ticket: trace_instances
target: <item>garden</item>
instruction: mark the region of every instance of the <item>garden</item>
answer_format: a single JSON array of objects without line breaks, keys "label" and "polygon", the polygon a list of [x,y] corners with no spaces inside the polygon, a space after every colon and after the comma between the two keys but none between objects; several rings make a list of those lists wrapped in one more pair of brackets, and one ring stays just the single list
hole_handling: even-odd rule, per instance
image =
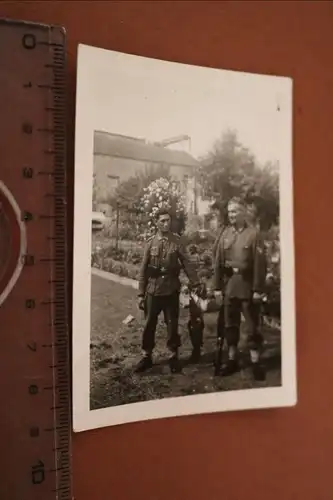
[{"label": "garden", "polygon": [[[213,211],[203,216],[188,211],[182,189],[170,176],[166,166],[154,167],[148,172],[140,173],[119,184],[114,194],[106,200],[114,212],[103,229],[92,233],[91,267],[105,273],[92,273],[91,377],[91,409],[158,398],[253,387],[251,376],[246,368],[226,381],[213,376],[212,362],[216,345],[216,312],[205,313],[204,348],[202,363],[186,367],[185,358],[191,353],[191,344],[186,325],[189,311],[181,308],[179,329],[182,340],[181,358],[185,365],[183,376],[177,378],[168,373],[166,364],[165,329],[162,318],[159,322],[157,330],[156,358],[157,364],[149,374],[140,377],[132,371],[141,354],[141,335],[144,319],[137,307],[136,287],[127,286],[116,277],[125,277],[137,281],[146,241],[156,230],[154,216],[159,208],[166,207],[172,212],[173,231],[178,233],[186,245],[189,257],[195,266],[201,281],[209,290],[213,271],[213,259],[212,250],[217,232]],[[264,387],[281,385],[280,346],[280,273],[278,171],[275,164],[259,165],[253,155],[239,143],[235,134],[231,132],[224,135],[209,154],[201,160],[202,167],[197,174],[202,196],[211,202],[218,201],[221,207],[233,196],[240,196],[248,206],[248,223],[260,227],[265,242],[268,265],[266,293],[269,299],[265,306],[262,327],[264,331],[268,375]],[[221,223],[226,223],[224,210],[220,208]],[[186,285],[186,275],[181,273],[181,282]]]},{"label": "garden", "polygon": [[[201,281],[209,290],[213,271],[213,245],[216,238],[217,230],[212,210],[200,216],[188,210],[184,193],[180,185],[171,178],[165,165],[130,178],[118,186],[114,194],[107,201],[113,209],[115,216],[111,218],[102,231],[93,232],[92,243],[91,266],[98,269],[137,281],[146,240],[156,232],[155,215],[160,208],[167,208],[172,214],[172,230],[180,235],[187,249],[189,257],[195,266]],[[266,304],[267,315],[279,320],[280,300],[280,272],[278,172],[275,165],[258,166],[253,156],[239,144],[234,134],[227,134],[217,146],[214,153],[202,160],[202,167],[198,173],[201,189],[201,196],[210,201],[219,203],[219,218],[222,223],[226,223],[225,205],[232,196],[242,197],[248,207],[247,223],[260,228],[265,243],[268,266],[266,289],[268,300]],[[185,286],[186,276],[182,272],[181,281]]]},{"label": "garden", "polygon": [[[204,342],[201,363],[189,365],[187,361],[192,347],[186,324],[188,319],[188,312],[185,308],[180,311],[179,331],[182,341],[179,355],[183,368],[182,373],[175,375],[170,373],[167,362],[169,354],[166,347],[165,326],[161,317],[157,327],[153,369],[144,374],[135,374],[134,368],[141,355],[141,338],[144,319],[142,311],[138,311],[136,292],[133,288],[92,274],[92,282],[90,364],[90,406],[91,410],[126,404],[163,398],[262,387],[279,387],[281,382],[280,334],[278,329],[266,324],[262,327],[265,340],[265,350],[264,355],[267,372],[266,382],[254,382],[248,364],[245,337],[241,329],[240,353],[242,369],[231,377],[215,377],[213,371],[213,363],[216,346],[216,330],[217,312],[205,314]],[[130,315],[134,319],[129,323],[124,323],[124,318]]]}]

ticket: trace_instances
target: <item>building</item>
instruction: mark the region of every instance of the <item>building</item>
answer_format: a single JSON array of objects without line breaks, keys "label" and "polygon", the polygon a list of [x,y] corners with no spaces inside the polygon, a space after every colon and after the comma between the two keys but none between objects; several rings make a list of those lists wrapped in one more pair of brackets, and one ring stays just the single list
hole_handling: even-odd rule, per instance
[{"label": "building", "polygon": [[186,193],[187,205],[188,210],[194,211],[196,203],[196,193],[194,179],[194,173],[200,164],[191,154],[183,149],[175,149],[175,141],[171,141],[169,146],[168,141],[164,141],[158,144],[148,142],[143,139],[100,131],[95,131],[94,138],[94,188],[97,204],[102,204],[114,191],[117,185],[140,172],[148,172],[151,168],[167,167],[172,178],[180,183]]}]

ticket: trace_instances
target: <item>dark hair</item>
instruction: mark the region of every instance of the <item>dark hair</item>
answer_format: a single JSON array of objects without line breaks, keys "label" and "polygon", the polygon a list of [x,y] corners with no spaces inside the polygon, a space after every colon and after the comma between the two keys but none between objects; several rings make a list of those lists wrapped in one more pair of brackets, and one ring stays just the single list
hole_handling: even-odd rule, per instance
[{"label": "dark hair", "polygon": [[221,210],[222,206],[222,203],[217,200],[213,202],[210,207],[213,210]]},{"label": "dark hair", "polygon": [[169,209],[165,208],[162,208],[158,210],[155,216],[155,217],[157,221],[161,216],[165,215],[169,215],[171,219],[171,213]]},{"label": "dark hair", "polygon": [[218,216],[221,223],[224,223],[227,219],[227,209],[228,201],[224,200],[218,200],[218,199],[214,201],[210,207],[211,209],[218,212]]},{"label": "dark hair", "polygon": [[229,199],[227,205],[228,206],[232,204],[236,204],[242,207],[242,208],[246,208],[246,203],[240,197],[236,197],[236,196]]}]

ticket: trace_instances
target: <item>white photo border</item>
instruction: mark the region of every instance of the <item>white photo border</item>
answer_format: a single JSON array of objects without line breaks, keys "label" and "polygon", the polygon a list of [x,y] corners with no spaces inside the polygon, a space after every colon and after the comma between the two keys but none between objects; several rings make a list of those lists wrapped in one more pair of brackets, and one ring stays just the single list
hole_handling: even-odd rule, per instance
[{"label": "white photo border", "polygon": [[[73,299],[72,344],[73,348],[72,381],[73,431],[77,432],[109,426],[162,418],[230,411],[294,406],[297,402],[296,363],[295,286],[293,206],[293,172],[292,139],[293,135],[292,104],[292,78],[246,74],[248,77],[273,78],[281,80],[279,90],[290,115],[289,123],[281,130],[281,136],[276,138],[282,145],[280,163],[280,236],[281,258],[281,307],[282,313],[281,332],[282,386],[272,388],[259,388],[183,396],[145,402],[140,402],[94,410],[90,410],[90,360],[91,290],[91,213],[93,174],[93,151],[94,131],[100,129],[95,101],[99,82],[98,73],[101,65],[112,64],[115,57],[121,57],[125,60],[138,57],[80,44],[78,50],[75,144],[74,230],[73,275]],[[160,65],[179,64],[159,61]],[[222,71],[205,67],[206,71]],[[194,65],[188,68],[199,68]],[[237,72],[240,76],[245,73]]]}]

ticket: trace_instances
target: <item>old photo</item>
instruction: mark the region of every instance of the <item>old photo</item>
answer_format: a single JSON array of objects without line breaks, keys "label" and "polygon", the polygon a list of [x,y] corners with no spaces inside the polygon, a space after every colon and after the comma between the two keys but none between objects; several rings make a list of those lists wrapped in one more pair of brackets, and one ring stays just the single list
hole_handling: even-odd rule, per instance
[{"label": "old photo", "polygon": [[158,60],[80,45],[78,55],[75,152],[75,188],[73,290],[73,415],[75,431],[158,418],[204,413],[289,406],[296,404],[296,383],[292,144],[292,81],[288,77],[252,74]]}]

